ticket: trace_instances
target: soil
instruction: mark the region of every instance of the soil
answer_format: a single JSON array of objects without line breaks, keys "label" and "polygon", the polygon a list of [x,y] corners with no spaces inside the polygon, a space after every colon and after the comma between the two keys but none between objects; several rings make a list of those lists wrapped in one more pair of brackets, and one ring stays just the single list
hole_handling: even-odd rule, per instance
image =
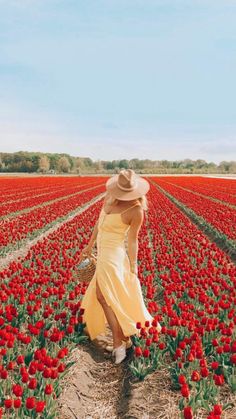
[{"label": "soil", "polygon": [[[128,366],[133,356],[133,348],[127,349],[127,356],[121,364],[115,366],[111,353],[104,350],[107,344],[112,345],[111,333],[108,326],[105,334],[92,341],[88,340],[73,351],[69,361],[76,361],[67,374],[62,385],[63,390],[58,400],[58,419],[181,419],[178,403],[182,393],[172,388],[168,367],[151,373],[142,381],[137,380],[132,374]],[[231,401],[235,406],[224,413],[221,419],[236,419],[236,396],[231,393],[225,385],[221,390],[220,401],[223,404]],[[199,411],[193,419],[206,419],[206,411]]]},{"label": "soil", "polygon": [[158,418],[163,419],[172,418],[170,419],[179,418],[177,399],[180,397],[179,393],[175,395],[171,389],[171,385],[170,380],[166,371],[156,372],[146,377],[144,381],[139,381],[132,375],[128,365],[132,358],[133,354],[133,348],[127,349],[127,356],[121,364],[115,365],[111,353],[105,350],[105,346],[112,343],[111,334],[108,327],[106,335],[101,335],[92,341],[88,340],[72,352],[71,359],[77,362],[71,369],[65,379],[63,386],[64,390],[58,400],[59,409],[58,418],[63,419],[144,419]]}]

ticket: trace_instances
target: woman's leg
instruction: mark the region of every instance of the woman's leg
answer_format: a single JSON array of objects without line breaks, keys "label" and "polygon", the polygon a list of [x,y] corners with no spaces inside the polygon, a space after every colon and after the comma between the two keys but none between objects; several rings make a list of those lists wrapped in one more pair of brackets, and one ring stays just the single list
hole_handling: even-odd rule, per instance
[{"label": "woman's leg", "polygon": [[129,340],[124,335],[116,316],[114,312],[110,306],[106,304],[105,298],[104,298],[97,281],[96,282],[96,292],[98,300],[102,306],[106,317],[111,329],[113,337],[113,346],[114,348],[118,347],[122,344],[122,340]]}]

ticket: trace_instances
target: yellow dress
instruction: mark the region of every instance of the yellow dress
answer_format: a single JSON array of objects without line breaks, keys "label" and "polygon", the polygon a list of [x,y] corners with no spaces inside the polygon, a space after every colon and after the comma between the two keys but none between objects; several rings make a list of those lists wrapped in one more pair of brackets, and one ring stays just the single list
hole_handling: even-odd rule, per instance
[{"label": "yellow dress", "polygon": [[101,304],[99,302],[96,295],[96,280],[107,303],[113,310],[125,336],[130,336],[135,334],[139,335],[139,331],[136,327],[136,323],[140,321],[143,327],[146,320],[151,322],[153,318],[146,308],[143,298],[141,286],[138,276],[131,272],[129,259],[125,246],[125,238],[130,226],[122,222],[121,213],[107,214],[103,208],[100,213],[98,223],[97,246],[97,259],[96,270],[93,277],[88,286],[81,303],[81,308],[84,308],[83,321],[86,325],[86,328],[91,340],[95,339],[99,335],[106,332],[106,328],[107,320]]}]

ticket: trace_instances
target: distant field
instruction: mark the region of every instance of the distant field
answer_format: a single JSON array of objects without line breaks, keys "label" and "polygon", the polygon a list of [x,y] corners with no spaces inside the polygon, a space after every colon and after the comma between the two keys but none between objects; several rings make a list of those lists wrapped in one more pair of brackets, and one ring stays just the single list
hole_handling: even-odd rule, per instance
[{"label": "distant field", "polygon": [[[113,175],[111,174],[102,174],[84,175],[64,174],[56,174],[44,175],[37,173],[16,173],[18,172],[12,173],[1,173],[0,171],[0,176],[5,177],[33,177],[46,177],[44,176],[51,177],[77,177],[81,176],[84,177],[88,176],[103,177],[109,177]],[[236,174],[202,174],[198,176],[201,176],[205,177],[225,178],[229,178],[236,179]],[[148,176],[146,177],[152,176],[156,176],[160,177],[165,176],[189,176],[194,177],[198,175],[194,174],[165,174],[143,174],[143,176]]]}]

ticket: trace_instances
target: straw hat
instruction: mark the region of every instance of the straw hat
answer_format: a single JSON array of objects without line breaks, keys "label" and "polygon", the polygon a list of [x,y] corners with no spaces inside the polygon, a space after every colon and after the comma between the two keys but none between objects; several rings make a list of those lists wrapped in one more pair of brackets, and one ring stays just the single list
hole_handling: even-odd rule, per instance
[{"label": "straw hat", "polygon": [[113,197],[117,199],[126,201],[136,199],[147,193],[150,187],[149,182],[142,178],[138,175],[131,169],[122,169],[119,174],[112,176],[106,183],[106,189]]}]

